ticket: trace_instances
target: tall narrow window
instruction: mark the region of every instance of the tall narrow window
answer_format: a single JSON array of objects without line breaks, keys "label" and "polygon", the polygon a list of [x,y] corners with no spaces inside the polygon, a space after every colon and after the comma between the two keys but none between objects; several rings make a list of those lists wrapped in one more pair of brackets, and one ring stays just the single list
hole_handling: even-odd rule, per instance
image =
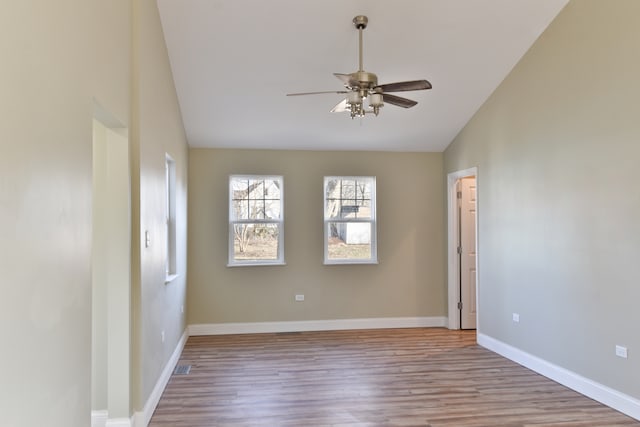
[{"label": "tall narrow window", "polygon": [[166,181],[165,196],[166,200],[165,207],[166,245],[166,257],[165,262],[166,280],[170,281],[177,275],[176,256],[176,167],[175,162],[167,153],[165,164]]},{"label": "tall narrow window", "polygon": [[229,266],[252,265],[271,265],[284,264],[283,201],[283,180],[282,176],[232,175],[229,180]]},{"label": "tall narrow window", "polygon": [[356,264],[377,263],[376,224],[376,177],[332,177],[324,177],[324,264]]}]

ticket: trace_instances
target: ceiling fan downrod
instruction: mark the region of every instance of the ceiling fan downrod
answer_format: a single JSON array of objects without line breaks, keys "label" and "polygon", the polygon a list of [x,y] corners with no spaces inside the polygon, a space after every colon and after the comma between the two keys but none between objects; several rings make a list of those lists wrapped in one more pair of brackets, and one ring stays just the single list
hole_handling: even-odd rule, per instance
[{"label": "ceiling fan downrod", "polygon": [[[347,103],[351,118],[362,117],[367,113],[362,102],[370,95],[371,90],[377,85],[377,78],[375,74],[364,71],[363,62],[363,30],[367,27],[368,19],[365,15],[357,15],[352,21],[359,34],[359,44],[358,49],[359,67],[357,72],[351,74],[351,79],[350,83],[352,92],[347,95]],[[382,105],[382,98],[380,97],[377,101],[376,106],[372,105],[372,110],[377,116]]]},{"label": "ceiling fan downrod", "polygon": [[364,71],[363,66],[363,31],[366,27],[368,23],[368,18],[363,15],[359,15],[353,18],[353,22],[356,28],[359,32],[359,67],[358,71]]}]

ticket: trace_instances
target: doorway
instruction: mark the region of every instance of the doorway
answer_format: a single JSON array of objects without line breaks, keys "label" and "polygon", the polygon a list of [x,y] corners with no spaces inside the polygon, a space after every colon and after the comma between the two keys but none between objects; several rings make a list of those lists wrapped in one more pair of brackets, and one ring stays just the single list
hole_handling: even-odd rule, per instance
[{"label": "doorway", "polygon": [[130,414],[130,333],[131,326],[130,307],[130,262],[131,230],[129,144],[127,129],[98,105],[94,103],[93,136],[92,147],[93,151],[92,252],[92,374],[91,381],[92,425],[97,426],[107,425],[109,420],[129,418]]},{"label": "doorway", "polygon": [[448,310],[448,328],[453,329],[478,329],[478,280],[477,267],[478,263],[477,246],[477,224],[478,212],[477,193],[477,167],[448,174]]}]

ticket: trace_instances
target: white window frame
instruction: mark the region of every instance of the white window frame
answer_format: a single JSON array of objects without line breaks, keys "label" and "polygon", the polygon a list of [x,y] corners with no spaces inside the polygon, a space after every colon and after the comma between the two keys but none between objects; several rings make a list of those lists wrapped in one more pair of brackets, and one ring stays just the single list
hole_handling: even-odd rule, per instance
[{"label": "white window frame", "polygon": [[178,276],[177,269],[177,253],[176,244],[177,240],[176,221],[176,164],[174,160],[169,154],[165,154],[165,246],[166,251],[165,266],[165,283],[169,283]]},{"label": "white window frame", "polygon": [[[377,251],[377,230],[376,207],[376,176],[325,176],[323,186],[323,212],[324,222],[323,226],[324,230],[324,265],[330,265],[361,264],[378,264]],[[345,180],[371,180],[371,218],[331,218],[327,216],[327,184],[329,180],[336,180],[334,179]],[[370,239],[370,244],[371,254],[369,259],[329,259],[328,247],[329,239],[329,223],[332,222],[369,223],[371,232]]]},{"label": "white window frame", "polygon": [[[229,175],[228,192],[229,190],[228,201],[228,218],[229,222],[228,251],[228,267],[249,266],[285,265],[284,254],[284,183],[283,176],[279,175]],[[270,180],[279,181],[280,185],[280,217],[277,219],[234,219],[233,206],[233,191],[232,182],[235,180]],[[276,259],[268,260],[253,259],[247,260],[238,260],[234,258],[234,244],[235,240],[234,225],[243,223],[252,224],[257,223],[272,224],[276,224],[278,228],[278,253]]]}]

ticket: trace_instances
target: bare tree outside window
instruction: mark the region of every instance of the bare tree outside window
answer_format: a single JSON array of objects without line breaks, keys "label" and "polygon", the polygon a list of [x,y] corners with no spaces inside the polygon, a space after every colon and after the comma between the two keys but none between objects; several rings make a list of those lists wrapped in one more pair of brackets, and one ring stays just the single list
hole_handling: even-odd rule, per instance
[{"label": "bare tree outside window", "polygon": [[230,176],[230,248],[229,265],[283,263],[282,236],[282,177],[262,176]]}]

